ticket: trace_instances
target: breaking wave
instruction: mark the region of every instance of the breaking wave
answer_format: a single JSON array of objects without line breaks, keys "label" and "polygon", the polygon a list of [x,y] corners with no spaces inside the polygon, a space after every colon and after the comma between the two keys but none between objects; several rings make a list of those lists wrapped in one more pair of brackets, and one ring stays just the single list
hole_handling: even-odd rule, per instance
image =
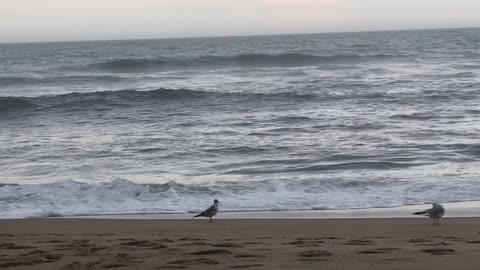
[{"label": "breaking wave", "polygon": [[237,66],[244,67],[287,67],[308,66],[321,64],[352,63],[366,61],[373,61],[394,58],[403,56],[395,55],[378,54],[364,55],[343,55],[321,56],[299,53],[284,53],[282,54],[243,54],[231,56],[217,56],[211,55],[188,59],[166,58],[168,57],[153,59],[115,59],[88,65],[88,69],[96,69],[109,72],[140,72],[152,69],[158,69],[163,70],[187,68],[214,68],[233,67]]},{"label": "breaking wave", "polygon": [[35,97],[0,97],[0,112],[7,111],[19,111],[34,108],[52,109],[65,108],[71,110],[88,110],[92,108],[104,108],[136,106],[156,102],[178,100],[188,100],[216,98],[228,98],[249,97],[254,98],[263,97],[308,99],[314,97],[314,95],[306,94],[300,94],[293,92],[265,93],[250,93],[236,92],[232,93],[216,92],[212,92],[199,90],[158,88],[154,90],[145,91],[131,90],[105,91],[81,93],[73,93],[57,95],[50,95]]},{"label": "breaking wave", "polygon": [[[295,181],[285,179],[241,182],[221,182],[197,184],[184,184],[173,182],[161,184],[139,184],[121,179],[97,183],[89,183],[68,181],[44,184],[22,185],[8,185],[0,186],[0,206],[2,210],[2,218],[13,218],[37,216],[47,217],[58,216],[92,215],[110,214],[185,213],[199,212],[215,198],[222,200],[222,211],[257,211],[266,210],[271,211],[325,209],[344,209],[378,207],[392,207],[410,204],[424,203],[429,200],[438,199],[443,201],[479,199],[471,194],[479,191],[478,184],[471,193],[463,194],[447,194],[439,192],[445,187],[441,184],[434,186],[427,182],[420,182],[413,187],[387,179],[378,179],[362,180],[358,179],[326,178]],[[422,200],[410,195],[416,192],[423,192]],[[347,194],[362,194],[352,201]],[[441,199],[438,194],[444,194]]]}]

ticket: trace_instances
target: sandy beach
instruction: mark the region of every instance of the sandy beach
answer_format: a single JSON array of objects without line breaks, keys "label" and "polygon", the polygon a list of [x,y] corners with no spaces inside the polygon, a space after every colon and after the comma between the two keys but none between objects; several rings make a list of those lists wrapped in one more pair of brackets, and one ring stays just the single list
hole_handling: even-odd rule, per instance
[{"label": "sandy beach", "polygon": [[443,218],[440,225],[432,225],[429,219],[423,218],[391,219],[270,219],[240,220],[228,219],[218,220],[212,225],[205,219],[183,220],[58,219],[28,219],[0,221],[0,268],[5,269],[204,269],[393,269],[477,269],[480,261],[480,218]]}]

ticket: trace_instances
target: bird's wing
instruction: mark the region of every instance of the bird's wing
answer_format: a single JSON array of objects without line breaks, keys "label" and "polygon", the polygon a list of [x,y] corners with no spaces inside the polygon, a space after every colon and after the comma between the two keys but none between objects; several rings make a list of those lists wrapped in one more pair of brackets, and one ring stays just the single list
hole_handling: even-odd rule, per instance
[{"label": "bird's wing", "polygon": [[210,206],[209,208],[202,212],[203,215],[207,216],[215,211],[216,209],[215,205]]},{"label": "bird's wing", "polygon": [[442,215],[446,212],[445,211],[443,207],[439,207],[430,209],[431,211],[429,213],[429,214],[436,215]]}]

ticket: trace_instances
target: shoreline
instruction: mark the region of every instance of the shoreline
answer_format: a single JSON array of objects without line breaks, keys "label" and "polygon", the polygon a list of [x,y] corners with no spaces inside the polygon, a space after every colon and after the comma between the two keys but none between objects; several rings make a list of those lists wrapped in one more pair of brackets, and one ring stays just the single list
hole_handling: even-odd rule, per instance
[{"label": "shoreline", "polygon": [[[413,216],[413,212],[419,211],[431,208],[431,204],[423,204],[421,205],[412,205],[389,208],[376,208],[358,209],[336,210],[306,210],[272,211],[249,211],[244,212],[240,211],[224,212],[220,211],[214,219],[359,219],[398,218],[419,218],[419,216]],[[151,214],[122,214],[100,215],[86,215],[72,216],[52,217],[50,218],[85,219],[144,219],[177,220],[192,219],[193,213]],[[457,218],[466,217],[480,217],[480,201],[470,201],[466,202],[460,202],[446,203],[442,204],[446,209],[445,217]]]}]

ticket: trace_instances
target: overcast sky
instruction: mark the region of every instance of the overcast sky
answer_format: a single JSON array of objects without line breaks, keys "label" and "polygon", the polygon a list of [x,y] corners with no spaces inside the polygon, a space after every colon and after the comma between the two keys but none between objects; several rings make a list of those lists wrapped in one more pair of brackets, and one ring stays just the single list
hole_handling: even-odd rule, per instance
[{"label": "overcast sky", "polygon": [[79,40],[154,38],[200,36],[246,35],[292,33],[356,31],[427,28],[480,27],[480,0],[0,0],[0,42]]}]

